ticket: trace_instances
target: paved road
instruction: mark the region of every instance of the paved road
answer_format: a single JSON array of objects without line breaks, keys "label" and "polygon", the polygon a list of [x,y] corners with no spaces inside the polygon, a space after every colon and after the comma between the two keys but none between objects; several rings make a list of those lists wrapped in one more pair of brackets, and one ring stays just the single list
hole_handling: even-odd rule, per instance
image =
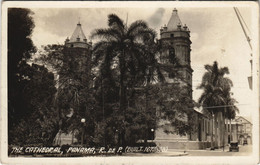
[{"label": "paved road", "polygon": [[189,157],[190,156],[246,156],[251,154],[252,152],[252,145],[248,145],[242,146],[243,145],[239,146],[239,152],[229,152],[228,147],[226,147],[223,153],[223,149],[213,150],[214,151],[206,150],[202,150],[194,151],[196,150],[191,151],[187,151]]}]

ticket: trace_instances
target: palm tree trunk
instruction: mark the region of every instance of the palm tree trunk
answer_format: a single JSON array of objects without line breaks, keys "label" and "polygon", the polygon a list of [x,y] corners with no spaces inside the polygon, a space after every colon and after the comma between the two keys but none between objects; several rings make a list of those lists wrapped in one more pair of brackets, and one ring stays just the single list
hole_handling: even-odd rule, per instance
[{"label": "palm tree trunk", "polygon": [[71,142],[73,146],[74,140],[74,130],[72,130],[72,142]]},{"label": "palm tree trunk", "polygon": [[[148,126],[147,121],[145,118],[146,127],[144,139],[144,144],[146,148],[147,145],[148,136],[147,138],[148,134],[147,136],[148,133]],[[145,114],[147,114],[148,103],[147,96],[147,87],[145,87]]]},{"label": "palm tree trunk", "polygon": [[125,124],[124,126],[125,120],[125,116],[126,100],[126,96],[125,92],[126,94],[126,89],[124,84],[125,74],[125,66],[124,53],[124,49],[122,53],[119,57],[120,76],[120,92],[119,96],[120,98],[119,102],[120,106],[119,104],[120,113],[122,113],[123,117],[123,122],[122,139],[122,144],[124,148],[125,142]]},{"label": "palm tree trunk", "polygon": [[212,125],[211,138],[211,150],[215,149],[214,148],[213,143],[213,138],[214,124],[214,114],[212,112]]},{"label": "palm tree trunk", "polygon": [[230,134],[230,143],[232,140],[232,128],[231,119],[228,121],[230,121],[229,123],[229,127],[230,129],[229,128]]},{"label": "palm tree trunk", "polygon": [[224,107],[224,112],[222,112],[223,122],[223,128],[222,133],[223,131],[223,138],[222,136],[223,140],[222,138],[223,146],[223,150],[224,152],[225,142],[225,109]]},{"label": "palm tree trunk", "polygon": [[57,145],[55,144],[54,143],[56,136],[57,138],[58,140],[58,136],[56,135],[60,135],[58,134],[59,132],[59,127],[60,126],[56,125],[54,131],[52,131],[51,135],[48,141],[47,140],[47,145]]}]

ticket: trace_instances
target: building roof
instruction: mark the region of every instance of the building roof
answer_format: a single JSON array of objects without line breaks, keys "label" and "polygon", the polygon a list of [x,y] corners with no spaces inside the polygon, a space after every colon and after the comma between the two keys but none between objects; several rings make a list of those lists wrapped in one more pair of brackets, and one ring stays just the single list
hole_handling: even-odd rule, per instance
[{"label": "building roof", "polygon": [[82,29],[80,22],[77,24],[77,26],[72,35],[69,42],[78,42],[78,37],[79,39],[79,41],[84,42],[85,39],[86,41],[86,37]]},{"label": "building roof", "polygon": [[170,31],[174,31],[178,29],[178,25],[181,25],[182,28],[182,23],[178,15],[177,9],[175,8],[172,13],[171,17],[167,25],[167,30]]},{"label": "building roof", "polygon": [[203,107],[202,106],[198,107],[194,106],[196,107],[193,107],[194,112],[198,113],[199,114],[204,117],[208,118],[207,114],[204,114],[203,111]]},{"label": "building roof", "polygon": [[239,120],[237,119],[242,118],[249,123],[252,124],[251,117],[245,116],[237,116],[236,115],[235,120]]}]

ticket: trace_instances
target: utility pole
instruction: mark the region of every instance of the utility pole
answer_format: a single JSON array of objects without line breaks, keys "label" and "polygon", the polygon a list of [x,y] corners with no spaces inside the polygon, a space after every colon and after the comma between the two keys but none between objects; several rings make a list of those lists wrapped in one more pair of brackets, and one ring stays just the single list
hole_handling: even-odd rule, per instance
[{"label": "utility pole", "polygon": [[225,119],[226,107],[224,107],[223,120],[223,131],[222,129],[223,133],[223,151],[224,153],[225,141]]},{"label": "utility pole", "polygon": [[[249,45],[251,52],[252,50],[252,46],[250,42],[251,40],[245,28],[246,27],[249,33],[250,31],[243,18],[237,7],[234,7],[234,10],[241,26],[245,36]],[[250,59],[251,71],[251,75],[248,77],[249,87],[252,91],[252,53],[250,53],[251,58]]]}]

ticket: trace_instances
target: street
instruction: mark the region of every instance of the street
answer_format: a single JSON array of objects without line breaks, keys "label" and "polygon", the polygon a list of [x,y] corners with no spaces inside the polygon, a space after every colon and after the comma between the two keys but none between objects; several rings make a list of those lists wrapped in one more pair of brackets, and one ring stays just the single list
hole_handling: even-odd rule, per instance
[{"label": "street", "polygon": [[228,146],[226,146],[224,151],[223,153],[223,148],[218,149],[214,150],[189,150],[184,152],[183,150],[170,149],[166,152],[154,153],[148,153],[150,154],[144,153],[131,153],[123,154],[123,156],[162,156],[176,157],[177,156],[247,156],[251,154],[252,152],[252,145],[239,145],[239,152],[230,152]]},{"label": "street", "polygon": [[229,148],[227,147],[226,146],[224,151],[223,153],[223,148],[222,148],[215,150],[209,151],[211,150],[200,150],[194,151],[196,150],[191,151],[187,151],[189,157],[190,156],[246,156],[251,154],[252,152],[252,145],[239,145],[239,152],[229,152]]}]

